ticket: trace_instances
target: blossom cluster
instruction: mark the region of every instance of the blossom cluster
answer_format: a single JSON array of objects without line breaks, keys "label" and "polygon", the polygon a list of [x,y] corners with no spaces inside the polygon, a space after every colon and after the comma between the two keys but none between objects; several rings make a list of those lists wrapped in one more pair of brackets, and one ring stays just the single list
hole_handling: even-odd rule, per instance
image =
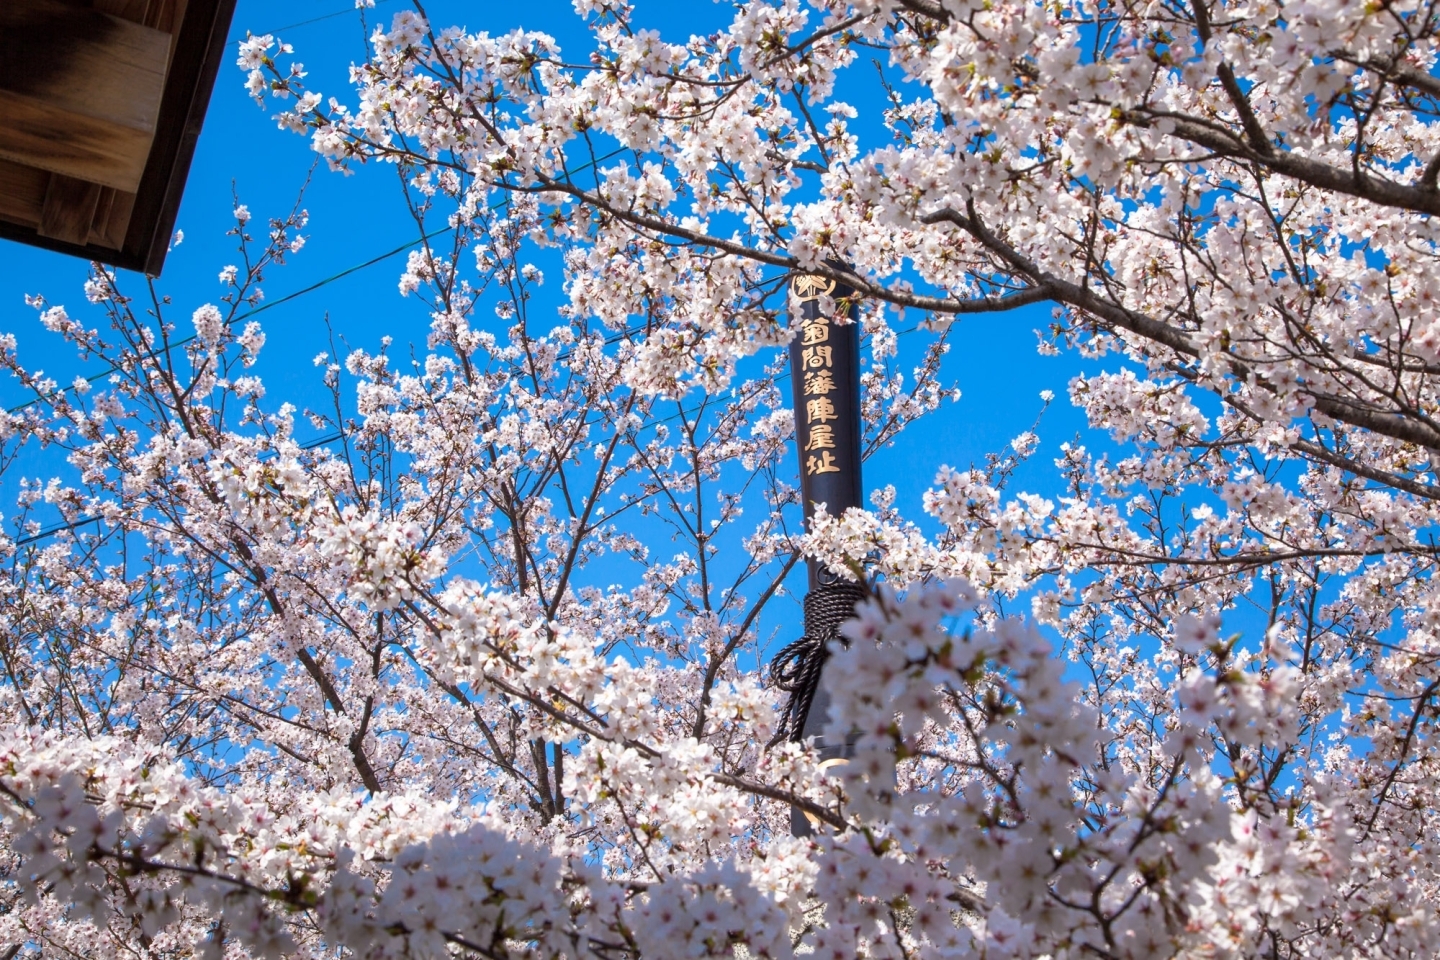
[{"label": "blossom cluster", "polygon": [[[981,596],[964,583],[898,593],[887,588],[859,607],[825,681],[833,698],[830,733],[854,743],[853,756],[827,778],[832,829],[807,842],[773,835],[743,859],[730,846],[744,832],[737,787],[704,780],[716,768],[711,749],[695,742],[596,738],[581,752],[592,757],[573,778],[575,802],[594,823],[611,804],[654,837],[640,849],[656,871],[648,882],[620,882],[565,835],[527,839],[494,813],[409,793],[360,796],[343,789],[302,793],[273,780],[220,790],[196,780],[183,765],[113,737],[81,739],[13,725],[0,733],[0,781],[20,891],[33,902],[59,898],[92,924],[123,916],[154,948],[200,934],[199,949],[219,955],[218,929],[252,956],[288,956],[301,947],[294,921],[305,916],[326,950],[342,946],[367,957],[446,956],[452,947],[519,956],[603,956],[620,946],[641,956],[729,956],[738,944],[756,956],[787,957],[798,944],[826,956],[1120,956],[1247,956],[1260,932],[1325,943],[1326,955],[1413,955],[1434,941],[1437,920],[1377,855],[1361,856],[1366,809],[1347,802],[1342,775],[1304,772],[1279,807],[1247,788],[1245,749],[1295,747],[1299,733],[1266,723],[1304,692],[1290,652],[1268,645],[1248,653],[1201,620],[1178,625],[1176,649],[1187,657],[1172,694],[1179,721],[1143,753],[1134,752],[1138,732],[1115,727],[1091,707],[1037,631],[1013,618],[983,629],[963,624]],[[712,851],[697,861],[682,852],[696,843]]]},{"label": "blossom cluster", "polygon": [[[345,97],[323,98],[277,37],[247,37],[238,50],[248,90],[333,164],[394,163],[427,241],[408,258],[397,287],[430,327],[407,357],[389,341],[317,359],[324,402],[297,406],[266,397],[259,324],[240,325],[267,272],[303,249],[304,213],[267,222],[236,206],[237,255],[208,305],[132,297],[125,277],[97,268],[80,309],[33,299],[41,324],[107,373],[62,389],[0,336],[0,363],[37,402],[0,417],[0,470],[39,452],[48,475],[26,479],[0,547],[0,794],[6,796],[0,939],[27,952],[323,956],[644,956],[1417,958],[1437,952],[1440,590],[1435,584],[1440,392],[1436,26],[1424,4],[1248,1],[1119,6],[1068,0],[748,0],[714,30],[667,38],[618,0],[580,0],[587,49],[564,51],[547,33],[447,30],[406,9],[375,29]],[[1075,361],[1067,395],[1088,429],[1056,446],[1043,419],[993,455],[945,465],[919,505],[881,488],[867,510],[822,511],[802,529],[782,347],[794,333],[786,291],[797,272],[846,283],[858,292],[864,450],[873,457],[958,395],[943,374],[958,317],[1050,308],[1039,349]],[[775,648],[806,558],[871,592],[827,666],[833,739],[854,745],[848,764],[823,766],[804,743],[771,746],[780,699],[759,666]],[[1019,487],[1053,464],[1042,492]]]}]

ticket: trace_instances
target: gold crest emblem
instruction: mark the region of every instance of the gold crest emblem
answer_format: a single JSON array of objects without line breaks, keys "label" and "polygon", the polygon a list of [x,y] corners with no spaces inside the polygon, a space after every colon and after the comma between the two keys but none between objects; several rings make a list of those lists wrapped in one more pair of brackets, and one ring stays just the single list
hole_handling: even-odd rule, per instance
[{"label": "gold crest emblem", "polygon": [[794,278],[792,282],[792,289],[799,303],[817,299],[832,292],[836,286],[835,280],[813,275],[801,275]]}]

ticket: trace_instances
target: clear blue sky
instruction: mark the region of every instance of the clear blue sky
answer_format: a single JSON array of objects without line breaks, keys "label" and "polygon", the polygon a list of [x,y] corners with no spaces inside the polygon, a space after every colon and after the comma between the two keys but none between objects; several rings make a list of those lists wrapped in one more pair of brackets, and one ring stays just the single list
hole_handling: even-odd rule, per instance
[{"label": "clear blue sky", "polygon": [[[233,189],[261,223],[290,209],[312,165],[307,140],[282,131],[244,94],[242,73],[233,65],[235,44],[247,32],[274,33],[294,45],[313,89],[348,100],[344,68],[364,56],[363,30],[351,0],[240,0],[225,64],[219,76],[177,223],[186,238],[170,255],[157,288],[174,300],[174,320],[184,328],[194,308],[221,295],[218,270],[235,259],[229,228]],[[1019,487],[1043,493],[1055,482],[1050,462],[1059,443],[1071,438],[1084,421],[1065,402],[1065,382],[1078,369],[1077,358],[1046,359],[1036,355],[1033,330],[1049,320],[1046,307],[1011,314],[966,319],[955,340],[946,375],[964,390],[964,398],[872,460],[867,469],[867,486],[895,483],[904,513],[920,518],[919,498],[942,462],[962,468],[1003,447],[1034,420],[1042,388],[1054,390],[1058,398],[1041,431],[1042,445]],[[325,319],[353,345],[371,347],[386,333],[400,345],[423,342],[429,321],[418,301],[401,299],[396,289],[402,254],[261,314],[268,341],[261,369],[272,402],[315,400],[318,374],[309,361],[327,346]],[[271,272],[264,287],[271,302],[406,243],[417,231],[402,204],[394,168],[365,169],[349,178],[319,168],[303,200],[311,215],[307,246],[287,267]],[[17,335],[23,360],[66,384],[77,374],[98,371],[81,364],[39,326],[23,295],[40,293],[91,326],[103,320],[80,292],[88,266],[74,259],[0,240],[8,269],[0,273],[0,329]],[[587,38],[568,0],[531,0],[520,5],[443,0],[425,4],[436,25],[458,24],[495,33],[521,26],[554,34],[569,52],[581,50]],[[731,16],[726,3],[638,1],[639,19],[674,38],[713,28]],[[30,399],[11,381],[0,382],[0,401],[9,406]],[[386,22],[407,0],[383,0],[368,16]],[[144,278],[121,273],[122,288],[142,293]],[[868,65],[856,65],[856,81],[874,86]],[[13,506],[5,496],[0,511],[9,515]],[[558,277],[545,290],[558,295]],[[2,486],[13,490],[14,472]],[[867,103],[851,98],[865,112]]]}]

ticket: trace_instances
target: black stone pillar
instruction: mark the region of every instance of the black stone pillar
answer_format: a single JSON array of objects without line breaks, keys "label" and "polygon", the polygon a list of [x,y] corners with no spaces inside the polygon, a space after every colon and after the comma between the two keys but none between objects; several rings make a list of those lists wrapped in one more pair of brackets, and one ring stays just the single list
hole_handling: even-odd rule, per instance
[{"label": "black stone pillar", "polygon": [[[804,521],[808,531],[817,506],[823,503],[829,516],[838,517],[849,508],[862,506],[859,325],[854,290],[836,280],[801,274],[791,280],[791,297],[802,326],[789,347]],[[805,601],[805,636],[778,654],[771,673],[791,697],[779,738],[803,741],[813,737],[823,762],[842,762],[848,754],[847,743],[826,743],[823,734],[829,715],[829,697],[820,684],[829,641],[838,637],[838,626],[853,615],[855,604],[866,596],[863,586],[835,575],[811,557],[807,561],[809,588]],[[792,833],[809,835],[812,824],[797,810],[792,812]]]},{"label": "black stone pillar", "polygon": [[[804,514],[807,530],[817,504],[824,503],[830,516],[839,516],[848,508],[862,506],[859,327],[853,289],[828,279],[801,275],[792,281],[792,296],[801,318],[801,330],[789,347]],[[810,590],[833,581],[834,576],[813,560],[807,560]],[[820,308],[827,298],[835,301],[832,315],[827,316]],[[838,325],[836,314],[847,317],[850,322]]]}]

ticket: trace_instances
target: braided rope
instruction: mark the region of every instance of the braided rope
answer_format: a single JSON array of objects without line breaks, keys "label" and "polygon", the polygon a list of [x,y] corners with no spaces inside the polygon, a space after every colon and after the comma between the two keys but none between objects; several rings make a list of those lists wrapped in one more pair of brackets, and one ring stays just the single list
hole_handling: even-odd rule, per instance
[{"label": "braided rope", "polygon": [[804,603],[805,633],[801,638],[781,649],[771,661],[770,676],[776,687],[790,694],[775,735],[766,748],[786,740],[800,742],[818,688],[823,667],[829,657],[828,642],[833,639],[843,640],[839,632],[841,625],[854,617],[856,604],[867,598],[867,592],[863,584],[842,580],[820,586],[806,595]]}]

